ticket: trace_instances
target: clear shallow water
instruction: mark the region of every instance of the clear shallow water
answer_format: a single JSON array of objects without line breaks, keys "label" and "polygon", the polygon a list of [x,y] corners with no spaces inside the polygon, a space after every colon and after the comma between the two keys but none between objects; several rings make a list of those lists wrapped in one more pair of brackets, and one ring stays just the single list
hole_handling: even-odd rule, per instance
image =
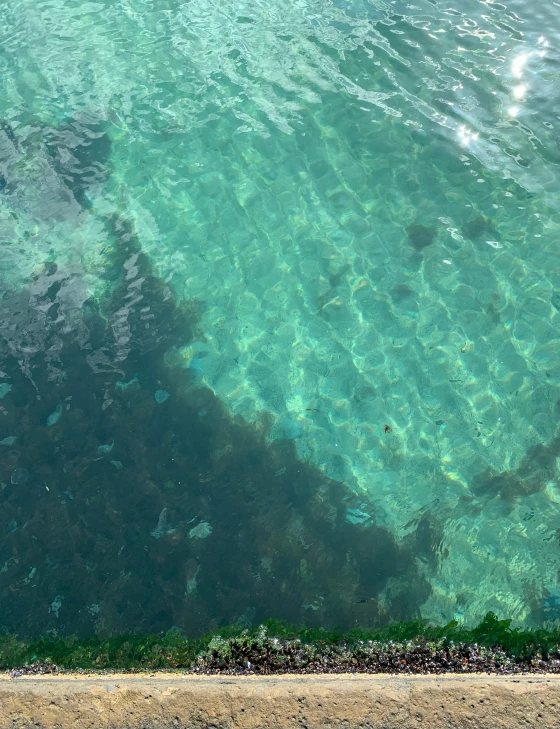
[{"label": "clear shallow water", "polygon": [[271,616],[302,622],[346,626],[417,617],[474,622],[490,609],[529,624],[560,618],[559,430],[560,212],[559,77],[560,5],[463,1],[458,8],[427,1],[418,3],[348,2],[311,3],[7,2],[0,11],[2,33],[0,119],[1,420],[0,431],[2,628],[11,632],[157,630],[177,625],[192,633],[234,620],[247,624]]}]

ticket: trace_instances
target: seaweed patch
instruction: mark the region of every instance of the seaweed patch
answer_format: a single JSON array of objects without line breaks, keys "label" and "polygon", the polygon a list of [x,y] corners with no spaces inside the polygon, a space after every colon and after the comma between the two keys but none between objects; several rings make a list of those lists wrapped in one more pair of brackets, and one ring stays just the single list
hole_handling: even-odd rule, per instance
[{"label": "seaweed patch", "polygon": [[437,229],[419,224],[414,224],[406,227],[406,233],[409,241],[416,251],[421,251],[432,244],[435,240],[437,235]]},{"label": "seaweed patch", "polygon": [[393,624],[385,628],[373,630],[355,629],[345,632],[292,626],[272,620],[253,629],[245,629],[233,624],[198,639],[187,638],[178,628],[159,634],[126,634],[105,638],[93,637],[83,640],[73,637],[47,636],[28,642],[10,636],[0,637],[0,666],[12,677],[82,671],[131,671],[178,670],[198,674],[250,675],[338,673],[442,674],[493,673],[502,675],[528,673],[560,673],[560,632],[556,626],[533,631],[511,628],[511,620],[501,620],[489,612],[479,625],[469,630],[454,622],[440,628],[421,621]]},{"label": "seaweed patch", "polygon": [[353,524],[346,516],[362,507],[363,499],[297,457],[295,440],[268,441],[269,417],[252,426],[232,417],[210,389],[200,386],[189,366],[168,365],[165,355],[198,337],[200,301],[178,302],[165,282],[155,276],[128,217],[117,212],[104,221],[112,253],[106,264],[113,292],[99,302],[85,296],[81,283],[49,263],[20,294],[6,297],[1,304],[0,348],[1,366],[10,389],[4,397],[0,438],[16,439],[0,452],[1,511],[0,594],[2,632],[31,636],[54,630],[57,634],[110,635],[130,631],[162,631],[175,624],[195,636],[227,623],[248,627],[272,616],[302,624],[332,626],[374,625],[413,617],[430,592],[427,581],[418,571],[413,542],[401,545],[372,518]]}]

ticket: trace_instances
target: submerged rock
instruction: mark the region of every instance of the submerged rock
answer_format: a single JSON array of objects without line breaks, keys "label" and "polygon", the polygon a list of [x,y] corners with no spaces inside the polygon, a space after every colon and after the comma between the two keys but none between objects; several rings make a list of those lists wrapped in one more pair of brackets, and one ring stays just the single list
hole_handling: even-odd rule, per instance
[{"label": "submerged rock", "polygon": [[29,475],[29,471],[25,468],[16,468],[11,475],[11,483],[15,485],[19,485],[25,483],[28,479]]},{"label": "submerged rock", "polygon": [[51,604],[50,609],[51,612],[54,613],[57,618],[59,617],[59,612],[62,606],[62,599],[60,596],[56,596],[54,600]]},{"label": "submerged rock", "polygon": [[139,384],[139,380],[137,376],[126,382],[120,381],[120,380],[115,383],[115,388],[124,391]]},{"label": "submerged rock", "polygon": [[358,509],[352,509],[348,508],[346,514],[346,521],[353,524],[362,524],[370,520],[372,518],[368,513]]},{"label": "submerged rock", "polygon": [[168,525],[168,510],[165,506],[160,513],[158,520],[158,524],[155,529],[151,531],[150,535],[156,539],[162,538],[161,537],[175,532],[176,530]]},{"label": "submerged rock", "polygon": [[414,224],[406,228],[406,234],[411,245],[418,251],[422,250],[433,243],[437,234],[437,229],[419,224]]},{"label": "submerged rock", "polygon": [[303,432],[301,424],[297,420],[290,416],[286,416],[280,423],[280,429],[282,433],[283,437],[289,440],[295,440],[301,437]]},{"label": "submerged rock", "polygon": [[114,441],[112,441],[111,444],[105,444],[98,447],[98,453],[102,455],[106,454],[112,451],[112,450],[114,446]]},{"label": "submerged rock", "polygon": [[160,389],[155,392],[155,396],[154,396],[156,403],[161,404],[165,402],[170,396],[170,395],[167,391],[163,390]]},{"label": "submerged rock", "polygon": [[89,120],[86,115],[76,114],[59,127],[45,128],[42,133],[45,143],[45,149],[60,181],[65,185],[78,204],[86,208],[91,208],[89,195],[90,191],[99,187],[107,180],[110,169],[111,147],[110,125],[101,120]]},{"label": "submerged rock", "polygon": [[203,359],[200,357],[195,357],[190,360],[188,368],[189,371],[194,380],[198,382],[203,378],[204,374],[204,370]]},{"label": "submerged rock", "polygon": [[189,538],[203,539],[207,537],[211,534],[213,530],[211,525],[205,521],[201,521],[197,526],[192,528],[189,532]]},{"label": "submerged rock", "polygon": [[478,216],[478,217],[464,224],[460,230],[461,234],[466,238],[473,241],[489,238],[490,239],[500,240],[500,235],[493,221],[483,216]]},{"label": "submerged rock", "polygon": [[56,424],[62,415],[63,409],[60,403],[55,410],[48,416],[47,421],[47,427],[50,427]]}]

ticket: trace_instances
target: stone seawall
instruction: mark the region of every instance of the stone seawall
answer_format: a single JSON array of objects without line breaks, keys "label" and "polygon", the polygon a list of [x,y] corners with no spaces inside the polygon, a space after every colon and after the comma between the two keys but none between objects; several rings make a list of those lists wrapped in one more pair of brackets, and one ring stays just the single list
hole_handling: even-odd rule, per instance
[{"label": "stone seawall", "polygon": [[242,729],[315,729],[335,727],[339,729],[403,729],[425,727],[432,729],[510,729],[533,727],[557,729],[560,725],[560,678],[555,676],[412,676],[408,677],[359,675],[355,676],[195,677],[175,674],[129,675],[110,674],[99,676],[72,675],[0,679],[0,729],[151,729],[183,728]]}]

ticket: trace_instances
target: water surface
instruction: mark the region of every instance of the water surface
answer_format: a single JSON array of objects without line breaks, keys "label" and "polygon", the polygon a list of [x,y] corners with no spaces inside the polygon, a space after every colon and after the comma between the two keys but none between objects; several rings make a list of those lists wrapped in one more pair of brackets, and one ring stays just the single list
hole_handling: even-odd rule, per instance
[{"label": "water surface", "polygon": [[396,2],[347,0],[247,2],[10,0],[0,8],[0,484],[0,629],[27,634],[182,629],[192,635],[233,621],[248,626],[268,617],[333,626],[371,625],[421,616],[439,623],[453,619],[475,622],[489,609],[527,625],[560,618],[559,428],[560,216],[559,3],[551,2]]}]

